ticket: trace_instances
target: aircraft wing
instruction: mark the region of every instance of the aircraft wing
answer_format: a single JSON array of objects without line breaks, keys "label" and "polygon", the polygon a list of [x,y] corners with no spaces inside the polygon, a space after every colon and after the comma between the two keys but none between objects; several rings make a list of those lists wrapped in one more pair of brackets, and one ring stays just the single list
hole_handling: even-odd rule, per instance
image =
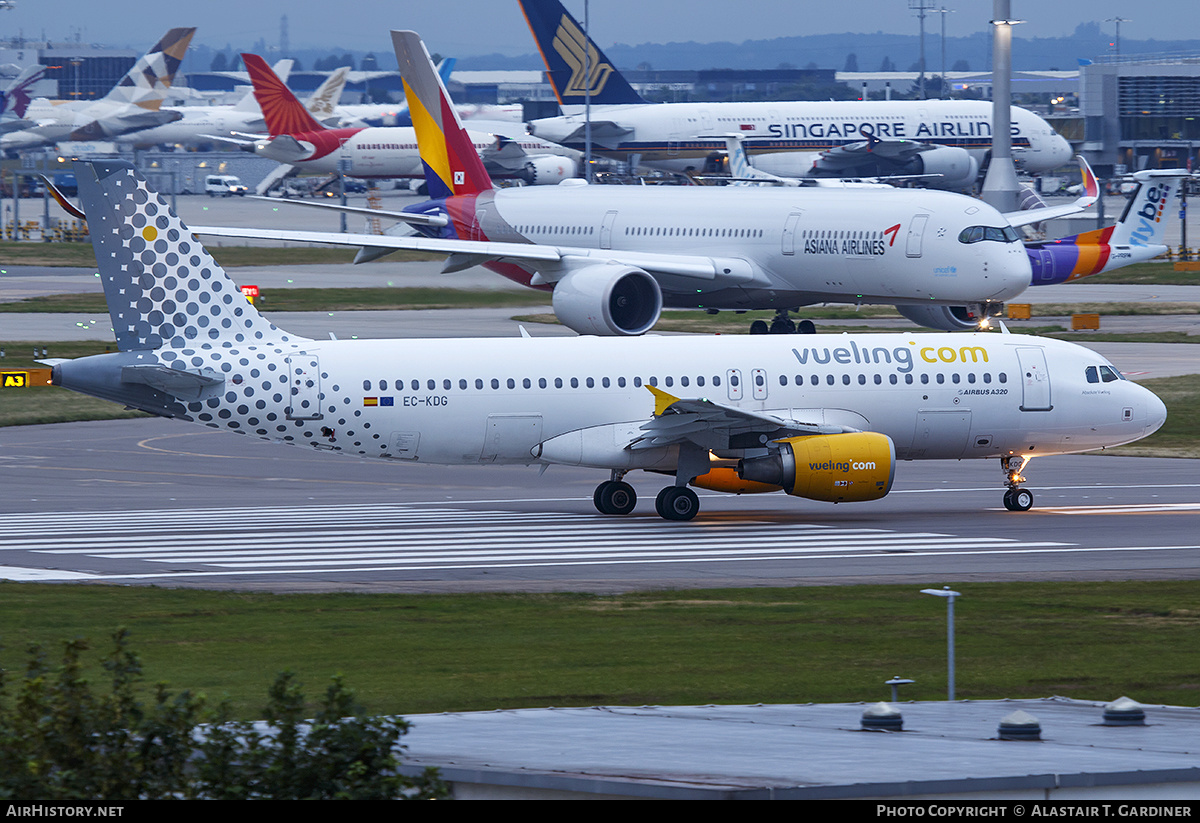
[{"label": "aircraft wing", "polygon": [[1088,208],[1098,199],[1099,193],[1098,181],[1086,160],[1081,155],[1079,159],[1084,193],[1072,203],[1056,206],[1050,206],[1005,213],[1004,216],[1011,227],[1017,227],[1039,223],[1051,219],[1078,213]]},{"label": "aircraft wing", "polygon": [[854,430],[841,426],[795,420],[729,406],[704,398],[678,398],[658,388],[646,386],[655,398],[656,407],[654,417],[640,427],[643,434],[631,442],[628,448],[636,450],[664,447],[688,442],[707,449],[731,449],[739,437],[752,436],[758,446],[770,440],[793,436],[841,433]]},{"label": "aircraft wing", "polygon": [[0,121],[0,134],[20,131],[36,127],[37,124],[34,121],[22,119],[9,119]]},{"label": "aircraft wing", "polygon": [[747,282],[755,279],[756,271],[748,261],[740,258],[718,258],[695,255],[668,254],[534,244],[421,237],[204,226],[192,226],[193,234],[226,237],[266,239],[396,250],[404,249],[450,254],[444,271],[448,272],[491,261],[505,261],[536,264],[540,275],[533,279],[534,286],[557,281],[575,265],[592,260],[599,262],[615,262],[639,268],[649,273],[709,281],[721,278],[737,282]]},{"label": "aircraft wing", "polygon": [[176,110],[143,110],[134,108],[124,113],[107,116],[93,121],[73,131],[67,139],[72,140],[102,140],[167,124],[183,118],[183,114]]},{"label": "aircraft wing", "polygon": [[283,199],[253,195],[249,199],[262,200],[277,204],[284,203],[290,205],[324,209],[371,217],[392,219],[411,224],[441,227],[448,225],[449,221],[445,215],[439,214],[431,215],[344,205],[326,202]]},{"label": "aircraft wing", "polygon": [[[612,148],[619,144],[621,138],[633,132],[633,130],[613,121],[597,121],[593,120],[591,124],[591,138],[593,142],[602,146]],[[586,136],[586,125],[580,125],[576,130],[556,141],[562,144],[566,144],[584,141]]]}]

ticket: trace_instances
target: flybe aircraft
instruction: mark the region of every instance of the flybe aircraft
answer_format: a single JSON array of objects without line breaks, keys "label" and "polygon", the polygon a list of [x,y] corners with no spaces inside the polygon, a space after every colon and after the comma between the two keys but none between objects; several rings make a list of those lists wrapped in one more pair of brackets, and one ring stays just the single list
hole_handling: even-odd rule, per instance
[{"label": "flybe aircraft", "polygon": [[30,103],[24,117],[36,123],[35,127],[9,133],[0,138],[0,149],[13,150],[33,148],[66,140],[107,140],[126,133],[174,121],[182,116],[179,112],[160,109],[195,31],[195,27],[171,29],[147,54],[142,55],[120,82],[102,100],[57,102],[39,98]]},{"label": "flybe aircraft", "polygon": [[[582,150],[585,137],[585,113],[580,109],[590,97],[593,151],[638,165],[680,172],[704,170],[709,159],[725,149],[723,134],[740,132],[759,170],[783,176],[841,177],[898,174],[933,175],[927,185],[956,190],[973,186],[992,145],[992,102],[960,100],[882,101],[796,101],[651,104],[642,99],[557,0],[519,0],[565,115],[531,121],[531,134]],[[1070,160],[1073,150],[1039,115],[1013,106],[1011,125],[1013,158],[1018,167],[1035,174],[1057,168]]]},{"label": "flybe aircraft", "polygon": [[886,189],[741,189],[733,187],[623,187],[565,183],[548,188],[494,189],[419,38],[414,32],[391,32],[432,199],[394,213],[425,235],[413,237],[198,227],[197,233],[361,245],[375,249],[408,248],[449,253],[447,272],[481,264],[522,284],[553,289],[554,311],[562,323],[583,334],[638,335],[653,327],[664,305],[713,309],[786,309],[819,302],[988,306],[1018,295],[1030,282],[1029,260],[1011,220],[979,200],[947,191]]},{"label": "flybe aircraft", "polygon": [[[250,141],[255,153],[305,171],[333,173],[341,170],[360,178],[423,177],[423,169],[414,130],[408,127],[373,127],[327,128],[315,119],[258,55],[242,54],[269,132],[270,138]],[[470,135],[471,143],[499,175],[519,176],[532,185],[551,185],[577,176],[579,165],[576,151],[524,135],[515,140],[489,133],[475,132]]]},{"label": "flybe aircraft", "polygon": [[75,164],[119,352],[51,362],[53,384],[170,418],[305,448],[404,463],[565,465],[595,468],[609,476],[595,488],[595,505],[603,514],[627,514],[637,503],[626,473],[640,469],[673,477],[657,496],[656,508],[663,518],[688,521],[700,508],[693,486],[732,492],[780,491],[812,501],[876,501],[890,492],[898,460],[984,458],[1001,462],[1009,510],[1028,510],[1034,499],[1020,474],[1031,457],[1104,448],[1147,436],[1164,423],[1165,407],[1151,392],[1126,380],[1102,356],[1070,343],[1011,334],[681,337],[318,341],[289,334],[261,316],[162,198],[131,166],[114,160]]}]

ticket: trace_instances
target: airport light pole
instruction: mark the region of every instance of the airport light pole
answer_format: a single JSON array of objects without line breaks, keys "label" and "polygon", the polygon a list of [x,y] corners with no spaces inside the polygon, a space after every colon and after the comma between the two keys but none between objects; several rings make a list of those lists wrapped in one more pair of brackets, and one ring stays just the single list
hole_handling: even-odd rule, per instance
[{"label": "airport light pole", "polygon": [[592,81],[590,63],[591,42],[590,33],[590,16],[589,1],[585,0],[584,7],[584,73],[585,95],[585,178],[588,183],[592,183],[592,160],[591,109],[590,105]]},{"label": "airport light pole", "polygon": [[942,92],[939,96],[944,99],[949,99],[949,86],[946,76],[946,15],[950,13],[954,13],[954,10],[947,9],[944,6],[937,9],[929,9],[930,13],[934,13],[940,15],[940,22],[941,70]]},{"label": "airport light pole", "polygon": [[1122,22],[1132,22],[1132,20],[1117,16],[1119,17],[1109,18],[1104,21],[1114,23],[1115,23],[1116,31],[1114,43],[1115,47],[1115,53],[1119,58],[1120,54],[1120,27]]},{"label": "airport light pole", "polygon": [[928,0],[909,0],[909,8],[916,11],[919,19],[919,27],[920,35],[919,76],[918,80],[920,100],[926,99],[925,86],[926,68],[925,45],[925,31],[924,26],[926,13],[932,9]]},{"label": "airport light pole", "polygon": [[955,701],[955,643],[954,620],[954,602],[956,597],[961,596],[958,592],[950,590],[948,586],[941,589],[922,589],[921,593],[945,598],[947,603],[947,635],[948,657],[948,672],[947,701]]},{"label": "airport light pole", "polygon": [[1012,26],[1023,21],[1012,19],[1010,0],[994,0],[992,25],[993,31],[993,77],[992,151],[981,193],[981,199],[1003,213],[1015,211],[1019,208],[1020,183],[1017,178],[1012,156],[1011,111],[1011,60]]}]

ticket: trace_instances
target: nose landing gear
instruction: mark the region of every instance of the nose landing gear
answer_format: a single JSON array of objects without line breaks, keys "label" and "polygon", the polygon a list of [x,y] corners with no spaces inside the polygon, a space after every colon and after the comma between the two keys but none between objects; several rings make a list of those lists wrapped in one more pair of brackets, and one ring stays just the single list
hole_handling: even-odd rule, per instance
[{"label": "nose landing gear", "polygon": [[1019,485],[1027,480],[1020,473],[1030,458],[1024,456],[1016,455],[1010,455],[1000,458],[1002,471],[1006,474],[1005,484],[1007,488],[1003,498],[1005,508],[1011,511],[1027,511],[1033,507],[1033,493]]}]

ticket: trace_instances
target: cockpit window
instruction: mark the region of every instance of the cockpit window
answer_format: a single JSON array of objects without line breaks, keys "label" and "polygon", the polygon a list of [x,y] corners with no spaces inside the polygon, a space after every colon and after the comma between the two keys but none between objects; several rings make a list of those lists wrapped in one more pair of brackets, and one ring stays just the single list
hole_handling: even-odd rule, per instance
[{"label": "cockpit window", "polygon": [[1123,375],[1113,367],[1106,365],[1099,366],[1090,366],[1086,368],[1085,374],[1088,383],[1097,383],[1102,382],[1107,383],[1125,379]]},{"label": "cockpit window", "polygon": [[959,243],[970,244],[984,241],[1007,242],[1016,242],[1020,241],[1020,235],[1016,229],[1010,226],[1003,227],[977,226],[973,226],[963,229],[959,236]]}]

